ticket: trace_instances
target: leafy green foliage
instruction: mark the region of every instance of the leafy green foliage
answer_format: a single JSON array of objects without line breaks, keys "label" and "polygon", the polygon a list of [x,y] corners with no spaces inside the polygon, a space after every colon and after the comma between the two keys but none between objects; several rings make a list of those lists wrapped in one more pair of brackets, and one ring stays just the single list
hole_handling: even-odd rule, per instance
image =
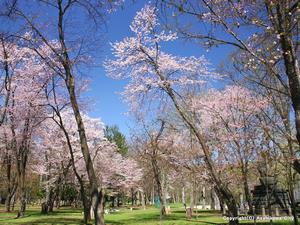
[{"label": "leafy green foliage", "polygon": [[125,136],[121,133],[118,126],[117,125],[114,125],[110,126],[106,126],[105,131],[105,136],[109,141],[114,143],[117,145],[118,149],[117,151],[123,156],[126,156],[128,152],[128,147],[127,145]]}]

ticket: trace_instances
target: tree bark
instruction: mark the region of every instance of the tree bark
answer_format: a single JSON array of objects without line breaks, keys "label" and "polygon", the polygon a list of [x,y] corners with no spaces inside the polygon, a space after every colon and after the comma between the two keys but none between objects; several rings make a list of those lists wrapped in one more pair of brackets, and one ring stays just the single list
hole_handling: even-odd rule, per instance
[{"label": "tree bark", "polygon": [[140,191],[141,197],[141,204],[143,209],[145,210],[146,209],[145,204],[145,194],[143,190]]},{"label": "tree bark", "polygon": [[[26,205],[27,201],[26,196],[26,169],[29,150],[29,139],[30,141],[29,126],[30,120],[28,117],[25,122],[24,129],[22,135],[22,141],[20,146],[18,149],[16,157],[17,161],[18,185],[19,183],[20,204],[19,211],[17,217],[24,217],[25,215]],[[13,131],[14,133],[14,129],[12,129]],[[13,136],[15,137],[15,133]]]},{"label": "tree bark", "polygon": [[154,171],[154,176],[156,183],[157,189],[157,193],[159,198],[160,204],[160,219],[162,219],[166,214],[166,209],[164,204],[163,193],[161,180],[161,176],[159,168],[157,164],[156,158],[154,157],[152,157],[151,161],[152,165],[153,173]]},{"label": "tree bark", "polygon": [[[276,6],[277,14],[277,24],[278,34],[280,34],[280,44],[283,52],[283,56],[286,74],[287,74],[288,78],[289,85],[292,103],[293,108],[295,113],[296,135],[299,144],[300,146],[300,80],[299,63],[297,58],[297,54],[295,51],[295,47],[293,42],[290,28],[291,24],[291,18],[288,14],[289,12],[284,1],[281,2],[279,1]],[[295,167],[295,170],[300,173],[299,167]],[[299,2],[298,5],[299,8]]]},{"label": "tree bark", "polygon": [[25,216],[26,204],[26,194],[25,177],[25,170],[20,176],[20,205],[17,217],[19,217],[17,218],[23,217]]},{"label": "tree bark", "polygon": [[14,196],[16,192],[17,188],[18,187],[16,183],[12,186],[14,187],[9,188],[8,194],[6,199],[5,202],[5,206],[6,212],[10,212],[11,210],[11,204]]},{"label": "tree bark", "polygon": [[185,193],[185,188],[183,185],[182,190],[182,196],[181,194],[182,200],[182,202],[185,206],[186,202]]},{"label": "tree bark", "polygon": [[245,169],[242,169],[242,173],[243,181],[244,191],[246,199],[248,205],[249,211],[248,213],[252,214],[253,208],[252,198],[251,193],[249,188],[248,177],[248,173],[243,170]]}]

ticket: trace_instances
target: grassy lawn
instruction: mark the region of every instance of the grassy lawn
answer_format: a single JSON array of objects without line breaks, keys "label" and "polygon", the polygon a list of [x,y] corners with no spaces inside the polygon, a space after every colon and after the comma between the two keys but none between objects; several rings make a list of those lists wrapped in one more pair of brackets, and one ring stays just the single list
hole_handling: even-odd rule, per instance
[{"label": "grassy lawn", "polygon": [[[82,215],[80,209],[62,208],[48,215],[40,215],[40,207],[35,207],[29,206],[25,217],[20,219],[15,219],[16,212],[10,213],[5,213],[3,206],[0,209],[0,224],[18,224],[22,225],[35,224],[81,224]],[[111,214],[106,215],[105,218],[107,225],[152,225],[157,225],[161,224],[159,221],[159,210],[150,206],[147,210],[137,209],[132,211],[126,208],[122,208],[119,212],[115,212]],[[171,215],[166,216],[162,223],[164,225],[196,225],[219,224],[227,224],[225,220],[218,213],[211,211],[198,211],[198,214],[194,216],[192,220],[188,221],[185,218],[185,210],[178,205],[171,205]],[[293,223],[287,221],[278,221],[273,224],[284,224],[289,225]],[[250,224],[252,223],[242,221],[246,224]],[[259,224],[270,224],[265,222]]]}]

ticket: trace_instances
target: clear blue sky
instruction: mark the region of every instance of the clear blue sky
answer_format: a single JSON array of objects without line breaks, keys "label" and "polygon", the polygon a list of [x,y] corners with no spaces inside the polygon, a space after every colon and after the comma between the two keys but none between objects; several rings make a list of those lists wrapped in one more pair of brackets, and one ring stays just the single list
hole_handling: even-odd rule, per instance
[{"label": "clear blue sky", "polygon": [[[105,124],[110,125],[116,124],[127,137],[129,134],[130,127],[133,128],[133,123],[132,119],[124,114],[127,112],[128,108],[126,104],[122,102],[121,97],[118,93],[122,92],[123,88],[127,81],[114,80],[106,76],[103,69],[99,68],[92,71],[93,75],[91,85],[91,89],[88,95],[95,100],[95,104],[92,110],[89,114],[93,117],[100,117]],[[103,59],[112,57],[111,52],[110,42],[119,41],[123,39],[124,37],[132,35],[129,26],[137,11],[139,11],[147,1],[140,0],[133,4],[131,1],[127,1],[123,9],[120,9],[110,15],[107,25],[106,43],[103,47],[103,51],[100,53],[102,58]],[[225,46],[220,48],[215,49],[207,53],[201,46],[188,42],[182,40],[178,40],[169,46],[164,50],[171,53],[182,56],[192,56],[190,55],[198,56],[205,55],[208,60],[212,63],[212,67],[216,67],[226,56],[228,52]]]}]

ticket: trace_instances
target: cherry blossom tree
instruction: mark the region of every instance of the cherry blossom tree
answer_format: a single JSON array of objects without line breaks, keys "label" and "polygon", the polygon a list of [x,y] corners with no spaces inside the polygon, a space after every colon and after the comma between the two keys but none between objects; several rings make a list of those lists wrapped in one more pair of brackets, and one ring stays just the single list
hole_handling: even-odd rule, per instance
[{"label": "cherry blossom tree", "polygon": [[[20,207],[18,215],[20,217],[24,216],[26,205],[26,196],[25,187],[26,171],[30,149],[34,148],[33,137],[36,136],[40,123],[44,120],[45,116],[44,108],[41,106],[45,100],[43,97],[43,89],[52,75],[54,75],[47,70],[47,65],[43,62],[39,60],[39,56],[35,52],[28,48],[19,46],[14,44],[0,60],[6,62],[6,68],[5,70],[12,74],[9,78],[9,86],[10,96],[3,111],[7,111],[6,115],[4,132],[3,133],[5,139],[6,139],[8,148],[13,152],[16,165],[17,177],[17,183],[20,195]],[[40,46],[40,50],[43,51],[43,46]]]},{"label": "cherry blossom tree", "polygon": [[[87,57],[82,55],[84,49],[88,49],[88,44],[86,40],[90,39],[94,35],[90,35],[88,39],[86,37],[87,34],[96,34],[90,32],[103,23],[103,16],[120,5],[124,1],[102,1],[98,0],[88,1],[67,1],[59,0],[53,3],[48,1],[36,1],[34,7],[26,2],[16,1],[13,2],[9,1],[1,11],[1,15],[4,20],[11,16],[18,19],[20,25],[32,33],[35,38],[23,37],[29,47],[34,50],[56,75],[60,76],[64,81],[65,87],[68,92],[69,99],[73,110],[80,137],[81,151],[82,151],[90,184],[90,191],[96,224],[104,224],[103,214],[101,210],[103,195],[101,188],[101,183],[99,183],[94,170],[87,142],[87,138],[85,132],[85,128],[81,114],[76,93],[75,76],[76,78],[76,65],[87,61]],[[83,21],[82,25],[76,24],[76,27],[81,27],[81,30],[77,29],[72,30],[72,26],[68,27],[67,19],[74,19],[74,15],[77,15],[81,18],[76,22]],[[36,45],[42,43],[47,46],[49,51],[54,54],[55,59],[52,59],[39,50]],[[37,16],[42,9],[50,12],[47,17],[43,16]],[[57,49],[52,40],[55,36],[58,41]],[[85,15],[92,20],[81,20]],[[41,27],[47,19],[47,28]],[[78,13],[73,13],[75,11]]]},{"label": "cherry blossom tree", "polygon": [[249,164],[255,159],[261,143],[263,131],[261,128],[263,125],[257,117],[263,113],[269,106],[269,99],[257,95],[246,89],[239,86],[228,86],[222,91],[212,90],[200,98],[195,97],[192,101],[194,111],[199,114],[200,122],[206,129],[208,139],[212,140],[211,145],[223,151],[218,151],[218,158],[223,160],[224,165],[237,162],[237,168],[241,171],[244,190],[250,211],[252,208],[252,202],[248,179],[249,179]]},{"label": "cherry blossom tree", "polygon": [[59,127],[49,119],[42,123],[39,135],[39,139],[36,154],[32,157],[35,162],[33,166],[33,171],[41,176],[43,186],[45,190],[46,197],[42,203],[42,213],[47,213],[53,211],[55,201],[57,201],[56,206],[59,206],[59,202],[60,200],[59,196],[62,188],[63,183],[67,183],[67,175],[71,173],[70,169],[72,164],[70,158],[68,150],[65,146],[64,140],[61,132],[59,132]]},{"label": "cherry blossom tree", "polygon": [[[197,25],[192,27],[183,22],[179,23],[175,23],[175,29],[185,37],[198,41],[209,49],[216,46],[227,45],[239,51],[238,58],[244,58],[243,71],[260,70],[272,79],[259,80],[258,84],[260,84],[262,89],[276,90],[289,96],[291,101],[293,110],[295,114],[296,136],[299,144],[300,142],[300,103],[299,98],[300,88],[298,52],[299,44],[299,12],[300,8],[299,1],[292,0],[276,1],[275,0],[250,2],[246,1],[219,1],[209,0],[193,1],[170,0],[166,1],[161,1],[165,14],[168,18],[172,17],[176,20],[186,16],[188,21],[194,21]],[[299,164],[297,160],[294,161],[294,168],[299,172]],[[276,79],[278,84],[274,87],[273,79]],[[172,26],[169,19],[169,26]]]},{"label": "cherry blossom tree", "polygon": [[[165,162],[161,156],[163,153],[166,147],[162,145],[163,135],[165,127],[165,121],[158,121],[158,128],[147,128],[144,124],[144,131],[141,135],[135,136],[133,146],[132,145],[133,150],[138,157],[141,164],[147,164],[150,169],[151,173],[153,176],[156,185],[156,189],[157,193],[160,203],[160,219],[162,220],[166,213],[166,187],[165,183],[166,177],[166,166],[163,166]],[[142,138],[141,136],[146,136],[146,138]]]},{"label": "cherry blossom tree", "polygon": [[8,129],[9,129],[7,125],[2,126],[5,122],[7,118],[7,109],[9,101],[11,94],[11,78],[13,70],[11,63],[10,65],[11,60],[8,58],[13,57],[15,48],[16,47],[14,42],[10,43],[6,41],[4,37],[1,37],[1,51],[0,55],[1,67],[1,71],[3,71],[4,77],[1,77],[2,82],[1,83],[1,118],[0,125],[2,134],[1,135],[2,143],[5,143],[1,147],[1,162],[3,159],[3,164],[6,169],[6,181],[7,193],[8,193],[5,204],[6,206],[6,211],[10,211],[10,207],[11,201],[16,192],[17,188],[16,169],[13,165],[14,157],[13,153],[9,147],[6,133]]},{"label": "cherry blossom tree", "polygon": [[[252,61],[240,52],[236,52],[233,56],[231,60],[233,64],[233,69],[228,69],[227,73],[230,74],[230,79],[235,83],[244,86],[260,95],[265,96],[270,99],[270,107],[268,107],[264,114],[259,117],[262,125],[264,124],[263,130],[267,139],[270,139],[273,144],[275,144],[279,152],[278,154],[283,155],[285,159],[290,159],[288,160],[284,160],[288,173],[284,178],[287,179],[288,187],[291,197],[292,207],[295,208],[294,187],[296,182],[295,178],[297,171],[297,149],[299,149],[299,144],[297,144],[296,132],[291,101],[288,88],[285,80],[278,80],[276,77],[272,76],[272,72],[254,61]],[[270,50],[267,44],[262,44],[260,54],[265,58],[272,58],[276,52]],[[280,62],[278,62],[278,66],[272,68],[279,73],[283,73],[283,69]],[[297,223],[296,211],[293,209],[294,221]]]},{"label": "cherry blossom tree", "polygon": [[[202,129],[197,127],[189,113],[185,109],[187,106],[181,98],[179,94],[180,90],[193,85],[205,83],[208,77],[214,77],[214,73],[208,69],[208,62],[203,58],[188,57],[188,58],[178,57],[165,53],[161,50],[161,43],[176,39],[176,33],[167,33],[159,30],[158,21],[156,15],[156,8],[146,5],[135,17],[130,27],[135,36],[123,39],[123,41],[115,43],[112,46],[115,59],[108,60],[105,65],[109,75],[116,78],[130,78],[130,82],[125,89],[124,94],[127,100],[135,107],[141,98],[151,95],[158,96],[163,93],[170,99],[179,115],[186,125],[196,137],[204,153],[204,160],[212,178],[229,209],[229,214],[235,218],[237,215],[237,205],[234,197],[232,193],[216,171],[214,163],[211,157],[211,151]],[[238,221],[231,221],[233,225]]]}]

